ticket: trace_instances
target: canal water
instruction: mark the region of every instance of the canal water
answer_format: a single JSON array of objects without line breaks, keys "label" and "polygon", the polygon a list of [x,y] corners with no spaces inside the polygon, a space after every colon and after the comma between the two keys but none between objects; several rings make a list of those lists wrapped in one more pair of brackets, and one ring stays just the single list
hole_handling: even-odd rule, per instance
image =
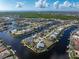
[{"label": "canal water", "polygon": [[[71,26],[71,27],[63,31],[65,32],[62,33],[62,37],[61,35],[59,42],[54,45],[54,47],[51,47],[48,52],[43,53],[39,55],[35,55],[31,54],[30,50],[27,48],[22,46],[20,43],[19,39],[15,39],[10,35],[8,34],[10,33],[4,32],[0,32],[0,38],[4,39],[2,40],[13,47],[12,48],[16,53],[16,54],[19,58],[20,59],[45,59],[43,58],[47,59],[51,59],[49,58],[53,59],[54,56],[54,59],[55,59],[55,55],[57,57],[59,55],[61,55],[61,59],[62,59],[62,57],[64,58],[67,57],[66,51],[67,49],[68,43],[69,45],[69,40],[68,39],[70,35],[70,33],[76,29],[78,28],[75,26]],[[60,57],[56,58],[59,59],[59,58]],[[65,54],[66,54],[66,55],[65,56]],[[64,57],[63,56],[64,55]]]}]

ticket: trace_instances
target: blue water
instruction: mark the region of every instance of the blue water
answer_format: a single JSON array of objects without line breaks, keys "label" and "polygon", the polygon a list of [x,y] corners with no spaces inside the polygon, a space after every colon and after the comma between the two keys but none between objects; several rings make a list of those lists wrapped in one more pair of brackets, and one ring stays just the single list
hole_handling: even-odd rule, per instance
[{"label": "blue water", "polygon": [[[16,56],[17,54],[20,58],[21,59],[30,59],[28,58],[32,57],[32,55],[29,49],[22,46],[20,43],[21,40],[12,38],[7,32],[0,32],[0,36],[3,40],[4,41],[8,44],[11,45],[13,50],[16,50]],[[70,35],[71,32],[77,28],[76,26],[71,26],[71,27],[65,30],[64,31],[61,37],[60,38],[59,42],[57,44],[54,49],[56,52],[61,53],[66,50],[66,46],[69,44],[69,40],[68,39]],[[50,51],[46,54],[50,55],[51,51]],[[41,57],[44,58],[42,57],[47,57],[42,55]],[[29,34],[29,36],[30,36],[30,35]],[[52,50],[53,50],[53,49],[52,48]],[[53,52],[52,51],[52,53],[53,53]],[[40,58],[40,57],[39,56],[39,58]]]},{"label": "blue water", "polygon": [[69,44],[70,40],[69,39],[71,32],[75,30],[76,29],[78,28],[76,26],[72,26],[69,28],[64,30],[64,33],[63,31],[62,36],[60,36],[59,42],[57,44],[54,49],[55,49],[56,52],[60,54],[65,53],[68,48],[67,47]]}]

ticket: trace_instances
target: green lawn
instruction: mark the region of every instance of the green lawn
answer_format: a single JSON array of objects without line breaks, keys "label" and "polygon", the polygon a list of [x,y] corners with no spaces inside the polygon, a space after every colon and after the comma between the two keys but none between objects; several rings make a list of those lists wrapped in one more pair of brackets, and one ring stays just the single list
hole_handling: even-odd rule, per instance
[{"label": "green lawn", "polygon": [[77,16],[69,16],[62,14],[49,13],[45,13],[35,12],[0,12],[0,16],[4,16],[13,15],[19,15],[20,17],[33,18],[51,18],[60,19],[65,20],[63,19],[67,20],[71,20],[75,19],[76,20],[77,19],[78,21],[79,17]]}]

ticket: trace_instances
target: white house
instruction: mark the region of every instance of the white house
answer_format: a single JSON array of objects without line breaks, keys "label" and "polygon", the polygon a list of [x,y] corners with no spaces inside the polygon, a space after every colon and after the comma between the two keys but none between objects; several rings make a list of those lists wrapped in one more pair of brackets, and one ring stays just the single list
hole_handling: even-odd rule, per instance
[{"label": "white house", "polygon": [[39,42],[38,44],[37,42],[37,48],[44,48],[45,46],[43,42]]}]

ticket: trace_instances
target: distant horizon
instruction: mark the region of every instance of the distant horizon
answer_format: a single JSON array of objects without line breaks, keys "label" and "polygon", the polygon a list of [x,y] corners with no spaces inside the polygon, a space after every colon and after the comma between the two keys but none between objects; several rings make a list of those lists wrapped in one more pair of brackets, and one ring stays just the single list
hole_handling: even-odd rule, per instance
[{"label": "distant horizon", "polygon": [[63,10],[57,11],[35,11],[31,10],[25,11],[27,10],[23,11],[14,11],[10,10],[12,11],[0,11],[1,12],[79,12],[79,11],[61,11]]}]

